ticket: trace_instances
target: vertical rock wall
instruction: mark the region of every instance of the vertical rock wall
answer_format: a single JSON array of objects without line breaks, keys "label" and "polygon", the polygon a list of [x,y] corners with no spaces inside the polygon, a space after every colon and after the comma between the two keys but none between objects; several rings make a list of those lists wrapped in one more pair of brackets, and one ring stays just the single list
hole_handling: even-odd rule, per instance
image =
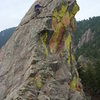
[{"label": "vertical rock wall", "polygon": [[75,29],[75,15],[79,9],[79,8],[76,1],[74,0],[69,0],[71,1],[65,0],[41,0],[41,4],[44,6],[41,10],[40,14],[36,16],[34,10],[34,4],[22,20],[20,24],[16,30],[14,34],[3,49],[4,55],[3,60],[1,66],[2,66],[0,72],[0,82],[1,80],[0,87],[0,100],[85,100],[84,93],[82,89],[82,86],[80,82],[79,76],[77,71],[76,64],[72,49],[72,33]]}]

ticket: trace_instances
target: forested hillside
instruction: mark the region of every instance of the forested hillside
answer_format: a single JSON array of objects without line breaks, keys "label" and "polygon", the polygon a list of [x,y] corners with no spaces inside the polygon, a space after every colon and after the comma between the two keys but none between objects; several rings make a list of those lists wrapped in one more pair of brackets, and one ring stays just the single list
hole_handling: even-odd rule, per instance
[{"label": "forested hillside", "polygon": [[15,30],[15,27],[14,27],[12,28],[11,28],[4,30],[0,32],[0,48],[4,45],[11,36]]},{"label": "forested hillside", "polygon": [[83,45],[80,49],[77,49],[77,53],[76,51],[77,56],[81,55],[81,54],[87,57],[92,58],[97,58],[95,59],[100,58],[100,17],[94,17],[92,18],[88,19],[90,20],[85,20],[77,22],[77,28],[75,33],[73,34],[75,35],[74,38],[74,42],[77,47],[79,40],[84,33],[89,29],[91,29],[92,32],[94,32],[94,36],[93,40],[88,43]]},{"label": "forested hillside", "polygon": [[[79,68],[80,77],[81,77],[83,83],[86,90],[90,90],[87,92],[93,97],[98,97],[100,94],[100,18],[99,16],[97,17],[89,18],[89,20],[85,20],[77,22],[77,28],[75,33],[73,34],[75,35],[74,38],[74,42],[77,49],[76,49],[75,53],[77,60],[79,60],[78,66]],[[77,47],[79,43],[79,39],[81,42],[82,38],[81,37],[83,36],[88,29],[90,29],[92,33],[94,33],[93,39],[87,43],[83,44],[84,45],[80,47],[82,48],[79,48]],[[100,100],[100,98],[94,98],[96,99],[92,99],[95,100]]]},{"label": "forested hillside", "polygon": [[99,35],[100,31],[100,26],[99,28],[100,24],[100,17],[98,16],[99,17],[88,18],[90,19],[79,21],[77,21],[77,26],[76,30],[74,34],[75,34],[75,39],[74,37],[75,41],[74,42],[76,46],[78,44],[79,40],[81,37],[85,32],[85,31],[89,29],[89,28],[97,34],[95,34],[96,36]]}]

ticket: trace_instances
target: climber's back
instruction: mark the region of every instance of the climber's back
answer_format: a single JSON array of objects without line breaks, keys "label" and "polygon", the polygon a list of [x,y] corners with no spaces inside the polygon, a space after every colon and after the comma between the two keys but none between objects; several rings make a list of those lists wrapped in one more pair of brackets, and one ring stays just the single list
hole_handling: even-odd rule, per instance
[{"label": "climber's back", "polygon": [[35,5],[34,9],[36,13],[37,14],[35,15],[40,14],[41,7],[42,7],[39,0],[37,0]]}]

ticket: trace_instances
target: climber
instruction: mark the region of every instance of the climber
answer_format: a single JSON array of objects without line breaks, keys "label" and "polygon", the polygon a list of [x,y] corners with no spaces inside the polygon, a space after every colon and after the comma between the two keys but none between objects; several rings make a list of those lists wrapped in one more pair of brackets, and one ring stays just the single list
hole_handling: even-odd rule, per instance
[{"label": "climber", "polygon": [[39,0],[37,0],[34,8],[36,13],[36,15],[40,14],[41,8],[42,7]]}]

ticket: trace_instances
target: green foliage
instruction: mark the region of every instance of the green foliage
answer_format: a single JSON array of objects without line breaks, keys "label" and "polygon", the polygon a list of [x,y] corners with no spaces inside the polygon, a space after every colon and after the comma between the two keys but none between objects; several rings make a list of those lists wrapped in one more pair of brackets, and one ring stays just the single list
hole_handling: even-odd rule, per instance
[{"label": "green foliage", "polygon": [[10,28],[0,32],[0,48],[3,46],[12,35],[15,30],[15,27],[11,28]]},{"label": "green foliage", "polygon": [[93,40],[88,43],[83,45],[81,48],[76,50],[75,54],[77,59],[78,59],[79,56],[82,55],[88,58],[89,58],[89,59],[92,63],[93,64],[89,63],[88,62],[87,66],[82,66],[86,68],[83,70],[84,69],[79,69],[79,73],[81,78],[84,85],[87,90],[90,90],[91,94],[91,95],[95,95],[95,96],[100,94],[100,17],[92,17],[94,18],[89,18],[89,20],[85,20],[77,22],[77,29],[75,33],[74,32],[75,37],[74,35],[74,41],[75,45],[77,45],[79,41],[79,40],[81,37],[85,32],[87,30],[90,28],[92,31],[93,32],[95,33]]},{"label": "green foliage", "polygon": [[100,56],[100,27],[99,29],[100,23],[100,17],[95,17],[91,18],[89,20],[85,20],[77,22],[77,29],[75,33],[74,34],[74,41],[75,45],[77,45],[79,41],[79,40],[81,37],[85,32],[87,30],[90,28],[92,31],[93,32],[95,33],[93,40],[88,43],[83,45],[80,49],[75,52],[75,53],[77,57],[77,59],[79,55],[83,55],[90,58],[96,58],[97,59],[98,58],[99,60]]},{"label": "green foliage", "polygon": [[98,63],[98,61],[95,61],[96,63],[97,64],[93,64],[93,65],[89,63],[87,65],[86,67],[85,65],[86,69],[84,70],[80,69],[79,72],[80,76],[82,80],[82,82],[85,88],[88,89],[90,90],[88,91],[90,91],[92,96],[95,95],[99,95],[100,93],[100,66],[99,68],[100,64],[100,60]]},{"label": "green foliage", "polygon": [[81,36],[83,35],[86,30],[90,28],[92,31],[93,32],[97,33],[95,35],[95,36],[99,35],[100,36],[99,32],[100,34],[100,26],[99,28],[100,24],[100,17],[99,16],[97,17],[89,18],[88,20],[84,20],[80,21],[77,22],[77,28],[74,34],[74,38],[75,36],[74,41],[75,45],[77,45]]}]

